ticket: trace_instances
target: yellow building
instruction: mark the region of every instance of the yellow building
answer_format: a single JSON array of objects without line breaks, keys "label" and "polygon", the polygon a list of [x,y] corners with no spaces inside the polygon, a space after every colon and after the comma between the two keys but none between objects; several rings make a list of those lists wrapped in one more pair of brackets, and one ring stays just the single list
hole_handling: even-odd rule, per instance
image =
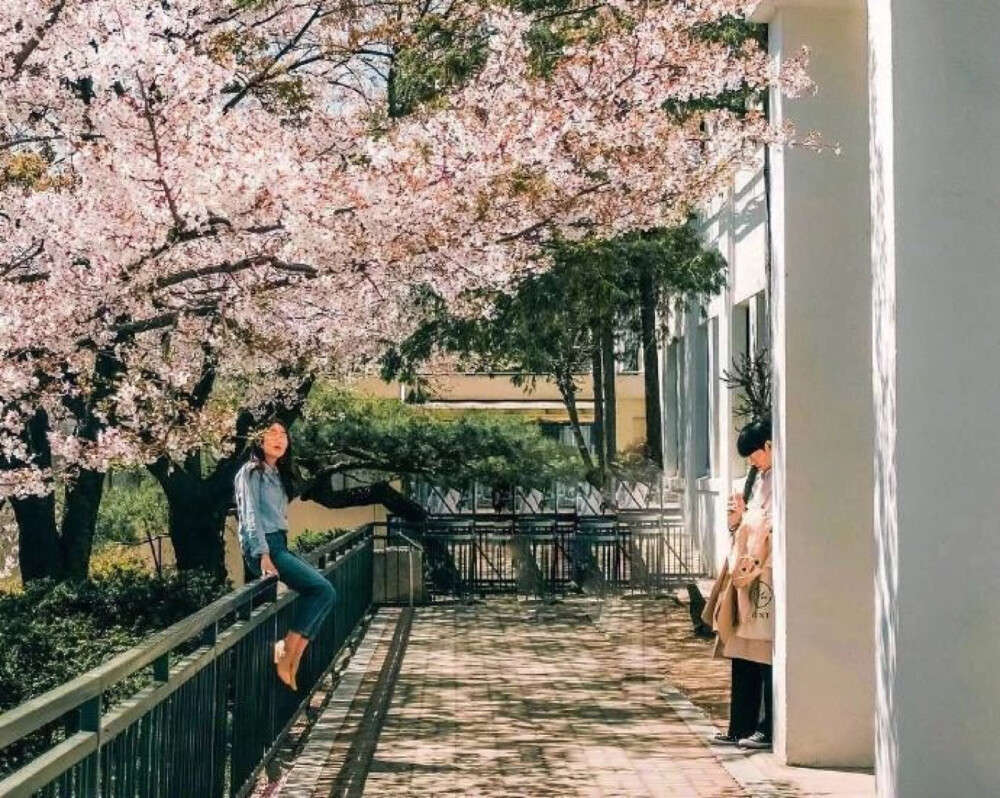
[{"label": "yellow building", "polygon": [[[510,375],[462,374],[422,374],[428,382],[432,399],[422,406],[445,412],[473,410],[513,413],[544,422],[569,426],[569,416],[556,385],[540,376],[533,391],[514,385]],[[639,373],[621,373],[616,376],[617,416],[616,432],[619,450],[626,450],[645,441],[645,412],[643,375]],[[594,417],[593,384],[590,375],[579,375],[578,411],[582,425],[592,425]],[[403,399],[406,390],[399,382],[388,383],[375,379],[368,379],[357,383],[358,392],[374,396]]]}]

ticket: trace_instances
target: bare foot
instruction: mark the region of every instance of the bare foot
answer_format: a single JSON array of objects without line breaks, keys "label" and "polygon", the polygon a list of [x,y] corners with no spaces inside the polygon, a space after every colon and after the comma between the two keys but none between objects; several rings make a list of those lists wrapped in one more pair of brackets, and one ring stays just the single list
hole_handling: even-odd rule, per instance
[{"label": "bare foot", "polygon": [[291,689],[297,691],[297,687],[292,670],[293,665],[291,652],[286,651],[285,641],[281,640],[276,642],[274,646],[274,661],[279,680]]}]

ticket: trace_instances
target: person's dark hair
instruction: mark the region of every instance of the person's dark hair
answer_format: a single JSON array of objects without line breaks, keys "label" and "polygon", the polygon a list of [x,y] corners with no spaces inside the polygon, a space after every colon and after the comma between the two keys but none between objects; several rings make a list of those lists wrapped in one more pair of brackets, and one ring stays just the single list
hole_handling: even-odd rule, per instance
[{"label": "person's dark hair", "polygon": [[737,443],[737,451],[741,457],[747,457],[754,452],[764,448],[765,443],[772,440],[772,432],[770,419],[765,418],[752,421],[744,426],[740,431]]},{"label": "person's dark hair", "polygon": [[287,497],[291,501],[297,494],[296,487],[297,483],[293,461],[292,440],[287,425],[278,418],[273,418],[264,423],[260,429],[261,430],[252,440],[250,447],[250,458],[255,470],[263,471],[265,463],[261,437],[263,433],[273,425],[278,423],[285,431],[288,443],[285,453],[276,463],[278,474]]}]

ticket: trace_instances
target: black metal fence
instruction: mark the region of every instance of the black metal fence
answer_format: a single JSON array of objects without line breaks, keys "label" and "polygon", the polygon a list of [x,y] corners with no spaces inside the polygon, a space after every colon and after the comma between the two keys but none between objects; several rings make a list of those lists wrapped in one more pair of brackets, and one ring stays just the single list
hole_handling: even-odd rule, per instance
[{"label": "black metal fence", "polygon": [[[0,716],[0,752],[27,745],[42,751],[0,783],[0,796],[90,797],[187,798],[247,795],[275,747],[372,604],[373,535],[366,526],[330,542],[309,555],[337,589],[339,601],[305,654],[298,676],[301,693],[293,693],[277,680],[272,662],[273,643],[287,632],[297,598],[293,592],[278,598],[276,579],[253,582],[90,672]],[[137,689],[126,700],[107,707],[106,694],[134,681]]]},{"label": "black metal fence", "polygon": [[483,596],[494,594],[557,595],[578,592],[656,592],[703,575],[706,569],[679,515],[636,512],[607,516],[561,515],[434,517],[419,525],[392,519],[388,528],[400,530],[423,544],[427,585],[431,598]]}]

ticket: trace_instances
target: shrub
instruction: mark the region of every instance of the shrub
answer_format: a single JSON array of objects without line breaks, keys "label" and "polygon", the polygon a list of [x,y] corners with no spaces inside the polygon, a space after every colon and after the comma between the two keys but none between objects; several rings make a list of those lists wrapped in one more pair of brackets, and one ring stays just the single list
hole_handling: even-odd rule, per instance
[{"label": "shrub", "polygon": [[[198,572],[171,573],[161,576],[149,573],[142,565],[124,560],[109,563],[81,584],[41,582],[28,583],[21,591],[0,594],[0,712],[6,711],[97,666],[117,654],[139,644],[147,635],[173,624],[225,594],[230,587],[216,583],[209,575]],[[60,738],[63,732],[58,723],[0,752],[0,777],[26,762]],[[144,673],[108,692],[104,698],[105,707],[133,692],[150,676]]]},{"label": "shrub", "polygon": [[106,480],[106,489],[100,503],[95,535],[95,542],[99,548],[108,543],[135,544],[163,533],[168,529],[168,509],[165,495],[156,480],[144,470],[111,473]]},{"label": "shrub", "polygon": [[306,530],[296,537],[292,543],[293,550],[301,554],[305,554],[314,550],[342,535],[347,533],[349,530],[339,528],[329,529],[330,530],[320,531]]}]

